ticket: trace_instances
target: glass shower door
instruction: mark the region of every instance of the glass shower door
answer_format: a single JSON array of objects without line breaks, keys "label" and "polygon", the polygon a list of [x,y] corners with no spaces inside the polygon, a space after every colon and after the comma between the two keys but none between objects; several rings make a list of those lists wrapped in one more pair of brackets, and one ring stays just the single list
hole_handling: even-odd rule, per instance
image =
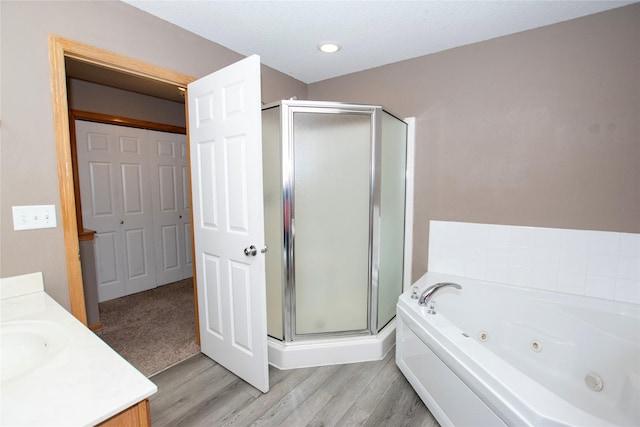
[{"label": "glass shower door", "polygon": [[407,149],[407,124],[383,110],[381,124],[381,171],[380,190],[381,194],[380,203],[380,247],[378,281],[377,322],[377,331],[381,330],[396,315],[396,303],[399,296],[402,292],[403,280],[405,220],[406,163]]},{"label": "glass shower door", "polygon": [[298,335],[366,331],[368,327],[370,210],[372,118],[369,112],[337,113],[294,111],[291,117],[292,143],[290,141],[293,197],[291,228],[293,235],[293,248],[294,288],[293,297],[294,335]]}]

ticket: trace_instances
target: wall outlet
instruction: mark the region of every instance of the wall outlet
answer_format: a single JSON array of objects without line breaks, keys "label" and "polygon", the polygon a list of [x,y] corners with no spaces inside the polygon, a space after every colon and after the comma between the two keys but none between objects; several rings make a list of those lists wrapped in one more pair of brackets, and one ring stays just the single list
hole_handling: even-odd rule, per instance
[{"label": "wall outlet", "polygon": [[57,226],[56,219],[55,205],[34,205],[30,206],[12,206],[13,214],[14,230],[16,231],[33,229],[54,228]]}]

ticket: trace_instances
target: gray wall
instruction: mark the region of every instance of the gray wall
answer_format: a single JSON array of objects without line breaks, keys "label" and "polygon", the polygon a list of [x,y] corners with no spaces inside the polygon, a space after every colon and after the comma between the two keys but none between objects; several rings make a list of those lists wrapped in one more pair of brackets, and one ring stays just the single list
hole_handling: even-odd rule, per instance
[{"label": "gray wall", "polygon": [[[48,48],[48,34],[54,34],[196,77],[203,76],[241,59],[241,55],[149,15],[124,3],[112,1],[72,2],[40,2],[0,1],[0,37],[3,45],[0,54],[0,110],[2,114],[0,140],[0,277],[43,271],[46,291],[63,306],[70,308],[62,227],[42,230],[13,231],[11,205],[55,204],[59,220],[61,218],[53,121]],[[263,101],[269,102],[296,95],[303,100],[307,96],[305,84],[263,66],[262,71]]]},{"label": "gray wall", "polygon": [[68,103],[70,108],[77,110],[99,113],[178,126],[186,127],[186,116],[184,103],[176,102],[93,83],[75,79],[67,79],[67,90],[69,97]]},{"label": "gray wall", "polygon": [[[415,224],[413,278],[427,270],[428,223],[430,219],[617,231],[640,232],[640,3],[623,8],[309,85],[263,66],[262,85],[264,103],[295,96],[299,98],[381,104],[400,117],[416,116],[417,129]],[[69,307],[62,228],[13,232],[11,216],[11,205],[55,204],[60,216],[47,38],[50,33],[102,48],[199,78],[240,59],[240,55],[119,2],[24,2],[0,0],[0,77],[0,192],[0,278],[43,270],[47,292],[64,305]]]},{"label": "gray wall", "polygon": [[415,177],[415,225],[412,275],[415,280],[427,270],[428,220],[436,220],[630,232],[640,233],[640,3],[630,6],[562,23],[434,54],[309,85],[309,97],[313,99],[381,104],[400,117],[415,116],[417,123]]}]

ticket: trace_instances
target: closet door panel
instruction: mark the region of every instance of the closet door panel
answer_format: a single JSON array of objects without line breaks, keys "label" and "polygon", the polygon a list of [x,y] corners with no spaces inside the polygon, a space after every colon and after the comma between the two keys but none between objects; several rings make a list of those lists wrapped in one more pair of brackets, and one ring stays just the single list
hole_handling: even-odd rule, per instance
[{"label": "closet door panel", "polygon": [[185,265],[185,277],[189,277],[193,276],[193,263],[192,250],[193,246],[192,233],[192,226],[191,222],[187,222],[189,223],[184,224],[184,238],[186,250]]},{"label": "closet door panel", "polygon": [[187,147],[186,138],[181,144],[181,154],[182,188],[183,208],[185,253],[184,262],[184,277],[193,277],[193,267],[192,251],[193,247],[192,236],[191,211],[191,198],[190,175],[188,159],[188,147]]},{"label": "closet door panel", "polygon": [[127,257],[128,271],[128,277],[130,280],[140,277],[144,277],[149,275],[149,269],[144,256],[146,251],[145,238],[145,233],[144,229],[130,229],[125,232],[125,244]]},{"label": "closet door panel", "polygon": [[96,266],[98,278],[98,294],[100,302],[156,287],[156,282],[153,235],[153,219],[151,193],[149,182],[149,164],[145,130],[77,120],[76,125],[76,141],[83,224],[86,229],[96,230]]},{"label": "closet door panel", "polygon": [[88,164],[89,170],[91,206],[91,212],[95,217],[114,216],[116,215],[114,207],[114,194],[112,180],[112,162],[94,162]]},{"label": "closet door panel", "polygon": [[120,150],[123,207],[122,212],[122,228],[124,239],[123,251],[125,262],[125,271],[127,279],[125,289],[126,295],[151,289],[157,287],[156,263],[154,246],[155,246],[153,231],[154,215],[150,178],[148,143],[146,130],[112,125],[106,125],[111,127],[118,137]]},{"label": "closet door panel", "polygon": [[169,225],[162,227],[161,233],[163,253],[163,270],[169,270],[179,268],[181,267],[179,248],[178,225]]},{"label": "closet door panel", "polygon": [[[181,272],[182,268],[182,263],[180,258],[179,237],[178,223],[171,223],[159,226],[159,239],[162,255],[157,261],[160,268],[160,272],[167,272],[176,271]],[[178,211],[178,205],[177,188],[178,182],[176,174],[176,167],[171,165],[160,165],[158,168],[159,185],[158,192],[159,196],[157,212],[169,214],[169,218],[179,216]],[[180,275],[176,275],[176,280],[181,279]]]},{"label": "closet door panel", "polygon": [[98,279],[98,293],[99,301],[105,301],[117,298],[125,295],[122,265],[120,254],[121,245],[119,232],[95,233],[95,255]]},{"label": "closet door panel", "polygon": [[122,242],[121,221],[122,199],[120,191],[121,183],[118,139],[107,126],[76,120],[76,144],[83,224],[85,228],[96,231],[95,244],[98,296],[101,302],[125,295],[125,286],[124,261],[122,257]]},{"label": "closet door panel", "polygon": [[142,170],[140,163],[136,164],[122,164],[121,169],[123,189],[123,215],[144,214],[143,204],[144,205],[143,195]]},{"label": "closet door panel", "polygon": [[158,165],[159,189],[159,212],[177,212],[178,206],[178,201],[176,195],[177,179],[175,166],[169,165]]},{"label": "closet door panel", "polygon": [[189,207],[185,202],[185,188],[188,188],[188,181],[185,185],[185,169],[188,178],[187,159],[185,155],[186,139],[185,135],[153,131],[148,131],[149,142],[151,149],[150,163],[152,171],[151,176],[151,181],[154,203],[154,233],[156,242],[155,253],[157,267],[158,285],[168,284],[192,276],[191,269],[186,267],[186,259],[191,256],[191,246],[186,245],[185,225],[190,221]]}]

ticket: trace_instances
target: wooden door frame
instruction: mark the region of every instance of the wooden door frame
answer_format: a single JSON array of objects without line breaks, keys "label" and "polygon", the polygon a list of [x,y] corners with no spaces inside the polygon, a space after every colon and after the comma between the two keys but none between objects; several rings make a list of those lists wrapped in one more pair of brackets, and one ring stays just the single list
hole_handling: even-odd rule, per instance
[{"label": "wooden door frame", "polygon": [[[54,125],[61,210],[61,222],[63,230],[64,244],[71,312],[76,318],[86,325],[87,323],[83,284],[79,256],[79,247],[74,180],[69,121],[69,111],[67,96],[65,58],[70,58],[121,72],[186,88],[196,78],[105,50],[54,35],[49,35],[49,56],[51,72],[51,83]],[[196,325],[196,338],[199,345],[199,334],[195,264],[194,259],[194,286]],[[188,116],[187,104],[184,111]],[[189,138],[187,133],[187,144],[189,144]]]}]

